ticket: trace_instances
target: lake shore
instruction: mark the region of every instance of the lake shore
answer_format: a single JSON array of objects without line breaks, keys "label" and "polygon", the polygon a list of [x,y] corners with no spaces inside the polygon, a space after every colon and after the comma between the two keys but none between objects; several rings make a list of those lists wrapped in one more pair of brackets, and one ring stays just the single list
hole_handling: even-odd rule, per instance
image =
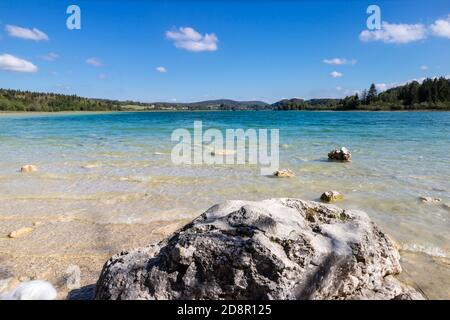
[{"label": "lake shore", "polygon": [[104,114],[127,113],[204,113],[231,112],[229,113],[238,112],[276,112],[287,113],[291,112],[298,113],[370,113],[414,113],[437,112],[450,112],[450,110],[438,110],[440,109],[432,110],[424,109],[422,110],[293,110],[289,111],[275,110],[248,110],[244,111],[240,110],[239,111],[223,110],[131,110],[109,111],[56,111],[52,112],[30,111],[0,111],[0,116],[5,115],[13,115],[11,116],[20,115],[87,115]]},{"label": "lake shore", "polygon": [[[24,219],[19,217],[1,217],[0,222],[0,272],[4,287],[0,287],[0,294],[14,288],[19,282],[38,279],[49,281],[57,290],[59,299],[85,299],[91,297],[94,286],[106,261],[112,256],[120,252],[156,243],[168,236],[190,220],[168,221],[157,221],[146,224],[99,224],[92,221],[80,219],[76,217],[49,216],[39,220],[31,218]],[[422,253],[400,250],[403,271],[399,278],[402,282],[417,289],[426,297],[430,299],[449,299],[450,295],[445,286],[450,278],[450,259],[429,256]],[[66,270],[71,266],[77,266],[81,269],[80,288],[73,290],[67,287],[66,280]],[[30,225],[34,230],[22,238],[12,239],[6,235],[12,231]],[[444,274],[439,282],[430,283],[428,273],[437,273]],[[427,274],[418,273],[415,267],[418,263],[422,265],[427,265]]]},{"label": "lake shore", "polygon": [[[187,221],[157,221],[150,224],[98,224],[91,221],[68,217],[54,216],[39,220],[16,217],[0,218],[0,271],[3,287],[0,287],[0,294],[12,289],[20,282],[30,280],[45,280],[51,282],[58,292],[58,299],[67,299],[70,291],[66,283],[66,270],[71,266],[78,266],[81,271],[81,287],[92,286],[97,280],[104,263],[113,255],[122,251],[156,242],[167,236],[183,225]],[[23,237],[14,239],[8,238],[10,231],[30,226],[34,230]]]},{"label": "lake shore", "polygon": [[[337,190],[345,196],[338,206],[344,209],[359,209],[365,211],[378,226],[398,243],[405,271],[401,276],[422,289],[429,298],[448,299],[450,290],[450,242],[448,230],[450,195],[448,178],[448,113],[332,112],[120,112],[110,113],[22,114],[18,116],[0,116],[0,141],[2,146],[0,164],[0,278],[47,278],[61,291],[60,298],[65,298],[63,274],[70,265],[78,265],[82,272],[82,285],[91,285],[96,281],[103,264],[110,256],[121,251],[156,242],[166,236],[175,226],[191,220],[216,203],[237,199],[256,201],[271,198],[296,198],[318,201],[322,193],[328,190]],[[292,169],[295,177],[275,179],[261,174],[257,165],[175,165],[170,156],[174,144],[170,139],[171,133],[178,128],[190,128],[196,120],[202,120],[205,128],[278,128],[280,132],[280,169]],[[352,163],[327,162],[328,151],[344,145],[352,152]],[[26,164],[37,165],[37,172],[21,173],[20,168]],[[442,199],[436,203],[423,203],[420,196]],[[9,238],[9,233],[23,229],[23,237]]]}]

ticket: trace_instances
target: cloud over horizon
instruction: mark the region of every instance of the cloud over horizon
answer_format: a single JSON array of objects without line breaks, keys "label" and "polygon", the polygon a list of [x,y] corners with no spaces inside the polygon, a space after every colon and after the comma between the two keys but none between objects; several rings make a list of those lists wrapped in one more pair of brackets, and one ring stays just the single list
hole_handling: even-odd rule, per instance
[{"label": "cloud over horizon", "polygon": [[33,73],[38,71],[38,68],[32,63],[28,61],[14,56],[9,54],[4,54],[0,55],[0,69],[10,71],[16,72]]},{"label": "cloud over horizon", "polygon": [[441,37],[449,38],[450,40],[450,15],[448,15],[446,19],[439,19],[434,22],[430,27],[431,30],[434,36]]},{"label": "cloud over horizon", "polygon": [[334,78],[338,78],[343,76],[343,74],[339,72],[335,71],[334,71],[330,73],[330,76]]},{"label": "cloud over horizon", "polygon": [[357,63],[357,60],[355,59],[348,60],[345,58],[333,58],[331,59],[324,59],[323,62],[327,64],[334,65],[340,65],[351,64],[353,65]]},{"label": "cloud over horizon", "polygon": [[167,71],[167,69],[166,68],[162,66],[159,66],[155,68],[156,71],[162,73],[166,73]]},{"label": "cloud over horizon", "polygon": [[9,36],[28,40],[39,41],[48,41],[49,37],[45,33],[40,30],[36,28],[30,29],[17,26],[13,25],[6,25],[5,29]]},{"label": "cloud over horizon", "polygon": [[210,34],[206,33],[203,35],[198,32],[194,29],[190,27],[180,27],[180,28],[165,32],[167,39],[172,40],[176,48],[182,49],[193,52],[212,51],[216,51],[218,48],[217,44],[218,40],[217,36],[213,33]]},{"label": "cloud over horizon", "polygon": [[382,24],[381,29],[372,31],[366,30],[362,31],[359,36],[360,40],[364,42],[375,41],[381,41],[387,43],[397,43],[401,44],[418,41],[426,38],[427,35],[426,28],[423,24],[398,24],[390,23],[383,21]]},{"label": "cloud over horizon", "polygon": [[101,60],[95,57],[91,57],[86,60],[86,63],[96,67],[100,67],[104,65],[103,64]]},{"label": "cloud over horizon", "polygon": [[377,30],[364,30],[360,33],[359,38],[362,42],[379,41],[387,43],[391,43],[404,44],[418,41],[426,39],[429,35],[437,37],[442,37],[450,39],[450,14],[444,19],[438,19],[433,24],[426,26],[423,24],[397,24],[384,21],[382,23],[381,29]]},{"label": "cloud over horizon", "polygon": [[48,61],[54,61],[59,58],[59,55],[53,52],[51,52],[41,57],[43,60]]}]

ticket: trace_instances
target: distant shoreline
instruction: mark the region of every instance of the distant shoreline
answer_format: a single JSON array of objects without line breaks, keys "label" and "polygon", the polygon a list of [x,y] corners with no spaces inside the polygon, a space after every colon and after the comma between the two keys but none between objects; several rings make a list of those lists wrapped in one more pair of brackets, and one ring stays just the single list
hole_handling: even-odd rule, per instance
[{"label": "distant shoreline", "polygon": [[433,79],[427,78],[420,83],[416,81],[401,86],[395,87],[379,93],[374,83],[369,89],[344,98],[316,98],[307,100],[299,98],[283,99],[274,103],[268,103],[264,101],[253,100],[249,101],[240,101],[229,99],[221,99],[192,102],[153,102],[149,103],[129,100],[124,101],[116,100],[80,97],[76,95],[68,95],[52,93],[33,92],[0,88],[0,110],[4,112],[119,112],[172,112],[241,111],[354,111],[360,112],[371,111],[450,111],[450,79],[442,77]]},{"label": "distant shoreline", "polygon": [[76,111],[78,110],[70,111],[0,111],[0,116],[7,115],[69,115],[73,114],[82,115],[108,114],[125,113],[185,113],[216,112],[279,112],[283,113],[288,112],[303,112],[307,113],[318,112],[323,113],[328,112],[347,113],[386,113],[390,112],[397,113],[411,113],[434,112],[449,112],[450,110],[442,110],[436,109],[432,110],[428,109],[423,109],[419,110],[282,110],[238,110],[234,111],[230,110],[144,110],[140,111],[134,110],[100,111]]}]

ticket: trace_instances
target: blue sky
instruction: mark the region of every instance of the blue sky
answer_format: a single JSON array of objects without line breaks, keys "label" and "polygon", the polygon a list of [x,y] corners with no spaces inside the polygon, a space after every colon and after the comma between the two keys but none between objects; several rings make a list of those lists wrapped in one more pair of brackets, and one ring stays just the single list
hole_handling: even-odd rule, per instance
[{"label": "blue sky", "polygon": [[[283,98],[341,97],[366,88],[373,82],[383,89],[415,79],[450,75],[450,4],[449,0],[407,1],[253,1],[109,1],[25,1],[2,0],[0,4],[0,87],[62,93],[91,97],[146,101],[196,101],[220,98],[274,102]],[[366,30],[367,8],[371,3],[381,7],[382,29],[361,34]],[[81,30],[69,30],[66,26],[66,9],[73,3],[81,8]]]}]

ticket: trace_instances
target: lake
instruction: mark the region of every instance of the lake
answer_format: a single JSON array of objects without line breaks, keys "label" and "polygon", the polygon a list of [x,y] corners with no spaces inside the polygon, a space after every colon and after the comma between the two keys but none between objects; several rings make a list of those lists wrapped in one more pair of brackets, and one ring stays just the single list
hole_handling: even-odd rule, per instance
[{"label": "lake", "polygon": [[[16,226],[38,220],[67,217],[99,224],[149,224],[192,219],[216,203],[232,199],[255,200],[280,197],[291,197],[317,201],[325,190],[339,190],[345,198],[338,206],[366,211],[377,224],[396,241],[400,249],[405,274],[401,276],[432,298],[450,298],[450,156],[450,112],[245,112],[133,112],[81,114],[0,114],[0,221]],[[280,167],[292,169],[297,175],[289,179],[276,179],[260,174],[258,165],[174,165],[170,156],[174,143],[170,139],[172,131],[178,128],[192,129],[195,120],[202,120],[204,128],[229,129],[280,129]],[[352,163],[327,162],[327,152],[343,145],[352,152]],[[32,175],[18,172],[23,164],[36,164],[40,170]],[[420,195],[443,199],[439,204],[424,204],[419,199]],[[14,256],[10,243],[5,240],[0,243],[0,251]],[[52,241],[66,245],[64,237],[55,237]],[[34,244],[23,242],[23,246],[13,247],[19,251]]]}]

